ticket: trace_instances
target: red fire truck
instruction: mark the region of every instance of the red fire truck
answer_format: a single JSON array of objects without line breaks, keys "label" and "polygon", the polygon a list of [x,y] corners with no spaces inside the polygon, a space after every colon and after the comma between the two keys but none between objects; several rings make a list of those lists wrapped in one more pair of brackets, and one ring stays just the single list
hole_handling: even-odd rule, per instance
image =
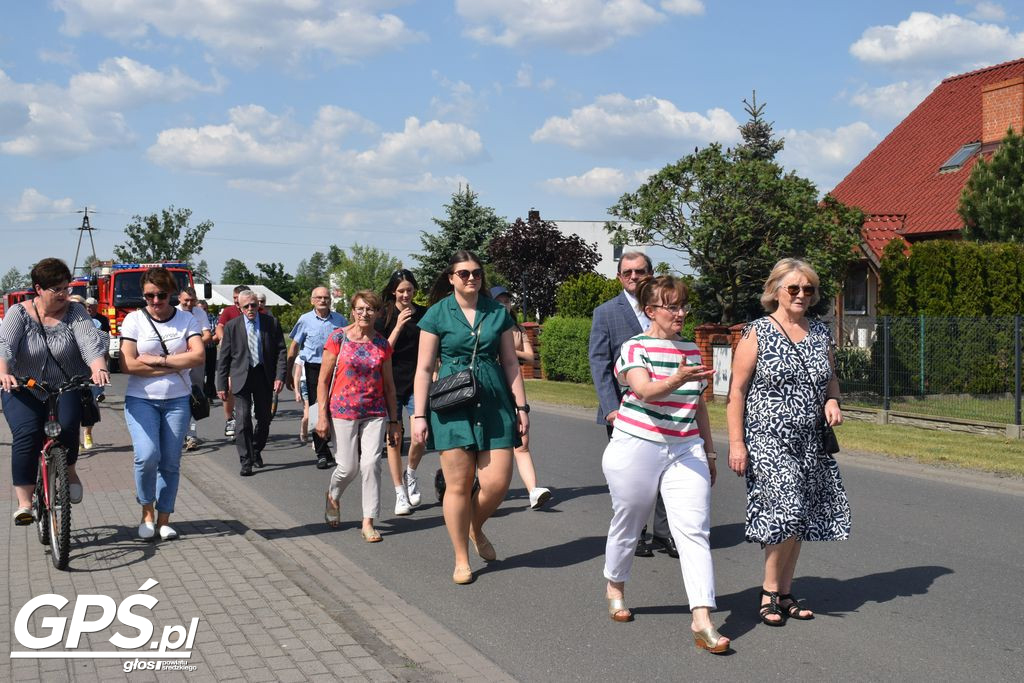
[{"label": "red fire truck", "polygon": [[[120,357],[120,326],[128,313],[146,305],[142,296],[141,275],[151,267],[163,267],[168,269],[176,279],[179,290],[188,286],[194,286],[193,274],[187,263],[165,261],[154,263],[118,263],[104,262],[97,266],[90,281],[90,288],[94,290],[98,305],[98,312],[109,318],[110,324],[110,338],[109,355],[113,360]],[[177,296],[172,296],[170,305],[177,305]]]},{"label": "red fire truck", "polygon": [[9,291],[4,293],[0,299],[0,320],[5,314],[13,305],[34,297],[36,292],[31,288],[20,288],[18,289]]}]

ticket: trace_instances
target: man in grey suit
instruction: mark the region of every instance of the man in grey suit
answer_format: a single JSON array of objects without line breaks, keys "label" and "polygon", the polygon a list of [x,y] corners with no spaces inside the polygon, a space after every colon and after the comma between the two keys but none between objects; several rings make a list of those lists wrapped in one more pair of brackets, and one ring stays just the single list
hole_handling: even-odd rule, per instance
[{"label": "man in grey suit", "polygon": [[[648,328],[650,322],[644,313],[638,310],[636,291],[641,280],[653,274],[652,264],[648,256],[640,252],[626,252],[619,258],[618,277],[624,289],[620,294],[594,309],[589,344],[589,362],[592,378],[599,400],[597,423],[606,426],[610,439],[622,396],[622,390],[615,378],[614,367],[624,342]],[[671,557],[679,557],[671,534],[663,501],[659,493],[654,515],[652,543],[663,548]],[[645,544],[646,525],[637,544],[636,556],[653,557],[653,550]]]},{"label": "man in grey suit", "polygon": [[[229,376],[234,397],[234,419],[242,428],[236,442],[241,464],[240,476],[252,476],[252,467],[263,468],[262,452],[268,438],[273,396],[283,388],[286,369],[286,349],[282,331],[276,319],[268,315],[259,313],[257,295],[247,289],[239,294],[238,306],[244,314],[226,322],[217,361],[216,386],[221,401],[226,399]],[[255,412],[256,422],[254,427],[251,412]]]}]

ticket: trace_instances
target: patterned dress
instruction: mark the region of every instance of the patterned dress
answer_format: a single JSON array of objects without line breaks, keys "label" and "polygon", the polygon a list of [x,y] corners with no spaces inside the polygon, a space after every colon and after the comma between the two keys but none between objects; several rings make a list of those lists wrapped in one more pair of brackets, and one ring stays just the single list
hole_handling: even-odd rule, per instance
[{"label": "patterned dress", "polygon": [[829,328],[819,321],[809,321],[809,334],[793,346],[767,316],[749,324],[743,331],[745,338],[753,328],[757,336],[756,366],[746,399],[744,438],[749,454],[749,463],[746,475],[748,498],[745,535],[748,541],[775,545],[791,537],[806,541],[845,540],[850,534],[850,509],[837,463],[823,448],[820,428],[824,401],[832,370],[827,356],[833,342]]}]

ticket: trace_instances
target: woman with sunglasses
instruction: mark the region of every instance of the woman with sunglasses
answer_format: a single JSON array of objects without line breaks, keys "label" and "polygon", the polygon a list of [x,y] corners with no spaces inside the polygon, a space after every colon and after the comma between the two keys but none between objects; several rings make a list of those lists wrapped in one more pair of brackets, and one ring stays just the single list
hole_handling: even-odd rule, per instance
[{"label": "woman with sunglasses", "polygon": [[678,549],[682,574],[692,617],[691,628],[696,647],[718,654],[729,650],[730,640],[718,633],[709,615],[716,606],[710,539],[711,488],[716,480],[716,460],[708,412],[701,395],[714,371],[703,366],[697,346],[679,337],[687,311],[688,289],[682,280],[670,276],[643,279],[636,288],[638,306],[651,322],[646,331],[624,342],[614,370],[619,383],[626,387],[601,464],[612,500],[613,512],[607,540],[604,573],[609,616],[616,622],[629,622],[634,617],[624,602],[624,586],[630,577],[636,548],[644,524],[653,510],[659,493],[664,503],[670,530]]},{"label": "woman with sunglasses", "polygon": [[[75,376],[90,376],[94,384],[101,386],[109,383],[104,346],[84,305],[69,303],[71,274],[65,263],[58,258],[44,258],[32,268],[30,275],[36,298],[11,306],[0,326],[0,382],[3,410],[12,434],[11,461],[13,482],[18,504],[13,520],[16,525],[32,524],[31,500],[35,489],[40,451],[44,442],[43,426],[47,416],[47,403],[44,397],[31,390],[19,387],[15,375],[28,376],[58,387]],[[59,439],[66,446],[71,503],[81,503],[84,489],[75,468],[79,447],[79,430],[82,405],[78,392],[68,392],[59,399],[57,416],[62,428]]]},{"label": "woman with sunglasses", "polygon": [[157,536],[163,540],[176,539],[179,533],[169,525],[169,515],[173,513],[179,481],[180,458],[191,418],[190,402],[191,386],[190,370],[205,363],[206,352],[202,340],[202,332],[195,316],[171,305],[170,298],[178,289],[174,276],[166,268],[154,267],[144,272],[140,281],[145,306],[128,314],[121,325],[121,368],[129,376],[125,391],[125,416],[134,451],[134,471],[137,499],[142,508],[138,534],[141,539],[150,540]]},{"label": "woman with sunglasses", "polygon": [[833,426],[842,422],[831,332],[824,322],[807,319],[807,313],[819,300],[819,277],[808,263],[789,257],[777,262],[765,283],[761,302],[768,315],[746,325],[734,354],[727,410],[730,441],[729,466],[737,475],[745,475],[748,496],[745,533],[747,541],[760,543],[764,551],[764,571],[758,616],[765,625],[783,627],[788,619],[811,620],[815,614],[792,595],[792,584],[803,541],[845,540],[850,534],[850,510],[837,463],[825,450],[821,428],[822,420]]},{"label": "woman with sunglasses", "polygon": [[[424,313],[423,309],[412,302],[418,288],[415,277],[409,270],[399,269],[393,273],[382,293],[384,310],[374,324],[376,331],[386,338],[393,349],[392,368],[397,398],[398,412],[395,416],[401,426],[404,414],[408,416],[412,433],[412,416],[414,411],[413,386],[417,360],[420,332],[418,324]],[[402,471],[402,436],[387,445],[387,458],[396,494],[395,515],[407,515],[422,502],[416,471],[425,450],[424,444],[411,441],[408,456],[408,466]]]},{"label": "woman with sunglasses", "polygon": [[[468,558],[468,541],[472,541],[480,557],[488,562],[497,559],[497,551],[483,532],[483,526],[504,499],[511,480],[514,448],[519,445],[529,426],[529,410],[513,339],[514,322],[504,307],[483,293],[487,292],[482,263],[474,253],[463,250],[455,253],[431,290],[432,304],[419,323],[421,332],[414,389],[413,441],[439,451],[446,487],[443,502],[444,520],[453,546],[455,564],[453,582],[466,585],[475,579]],[[476,402],[440,413],[428,410],[429,389],[440,357],[439,379],[471,367],[477,384]],[[474,494],[474,476],[479,479],[479,488]]]}]

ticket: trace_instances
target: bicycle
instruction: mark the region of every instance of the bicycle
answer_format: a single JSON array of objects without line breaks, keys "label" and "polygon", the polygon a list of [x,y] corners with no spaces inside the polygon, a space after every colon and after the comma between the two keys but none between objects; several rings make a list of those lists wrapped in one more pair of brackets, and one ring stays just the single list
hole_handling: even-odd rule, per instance
[{"label": "bicycle", "polygon": [[67,447],[57,440],[63,430],[57,418],[58,399],[62,394],[92,387],[93,383],[86,377],[74,377],[56,389],[46,382],[27,377],[17,377],[18,384],[28,389],[39,389],[47,395],[48,416],[43,428],[46,439],[41,450],[35,492],[32,499],[32,509],[40,544],[51,546],[51,560],[58,570],[66,569],[69,561],[71,518],[70,482],[68,478]]}]

